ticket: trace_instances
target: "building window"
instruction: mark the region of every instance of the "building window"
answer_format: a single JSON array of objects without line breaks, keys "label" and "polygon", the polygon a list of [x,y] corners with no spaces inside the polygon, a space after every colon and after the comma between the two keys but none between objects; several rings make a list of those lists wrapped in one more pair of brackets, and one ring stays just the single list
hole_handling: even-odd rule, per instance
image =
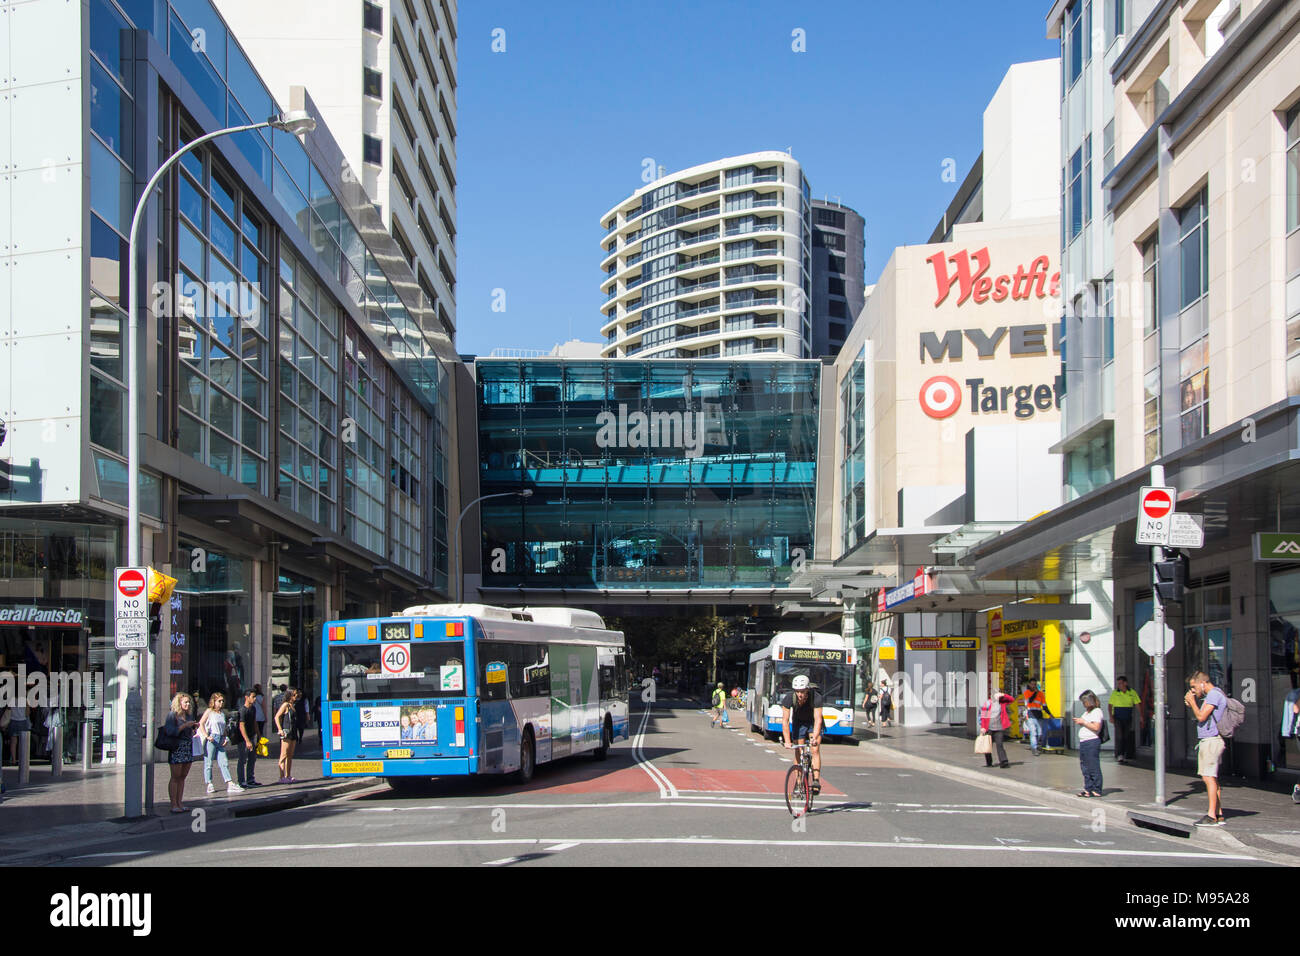
[{"label": "building window", "polygon": [[388,464],[386,452],[386,374],[378,353],[356,333],[350,330],[345,333],[343,362],[344,388],[343,454],[344,470],[343,487],[346,531],[350,540],[380,555],[386,555],[385,538],[385,480]]},{"label": "building window", "polygon": [[1209,434],[1208,391],[1208,327],[1206,301],[1208,290],[1208,223],[1207,218],[1208,190],[1203,187],[1196,197],[1177,213],[1179,222],[1180,312],[1179,320],[1181,349],[1179,363],[1181,445],[1187,445]]},{"label": "building window", "polygon": [[382,99],[383,85],[383,78],[381,73],[375,70],[368,68],[363,68],[363,90],[366,96]]},{"label": "building window", "polygon": [[845,280],[842,278],[832,277],[828,277],[827,284],[827,289],[828,293],[841,296],[846,296]]},{"label": "building window", "polygon": [[845,214],[841,211],[827,209],[819,207],[815,209],[815,222],[819,225],[830,226],[841,230],[845,228]]},{"label": "building window", "polygon": [[1124,35],[1126,30],[1126,7],[1129,0],[1105,0],[1106,8],[1105,40],[1107,47],[1118,37]]},{"label": "building window", "polygon": [[383,30],[383,13],[382,8],[367,0],[363,4],[363,25],[364,29],[377,33],[382,34]]},{"label": "building window", "polygon": [[1065,29],[1062,34],[1062,59],[1066,89],[1070,88],[1079,77],[1091,55],[1091,0],[1077,0],[1065,13]]},{"label": "building window", "polygon": [[[271,237],[253,207],[212,162],[211,153],[205,150],[184,162],[177,174],[178,190],[175,308],[176,345],[179,355],[179,376],[175,386],[177,410],[177,444],[181,452],[253,489],[265,493],[268,474],[267,380],[269,349],[266,337],[268,268],[264,251]],[[181,131],[187,141],[198,135]]]},{"label": "building window", "polygon": [[1065,186],[1063,199],[1064,215],[1063,220],[1066,230],[1066,241],[1073,240],[1090,220],[1091,178],[1091,136],[1086,136],[1082,145],[1072,154],[1069,162],[1064,171],[1063,180]]},{"label": "building window", "polygon": [[1158,292],[1159,243],[1158,234],[1152,236],[1142,247],[1144,298],[1143,361],[1144,375],[1144,462],[1149,463],[1160,457],[1161,452],[1160,429],[1160,382],[1158,329],[1159,325]]},{"label": "building window", "polygon": [[303,265],[282,251],[280,264],[279,381],[278,499],[280,504],[303,516],[332,529],[336,528],[337,476],[337,404],[339,307],[308,273]]},{"label": "building window", "polygon": [[1287,116],[1287,216],[1286,220],[1287,238],[1286,244],[1287,306],[1287,386],[1289,395],[1300,395],[1300,105],[1290,111]]},{"label": "building window", "polygon": [[364,162],[381,166],[382,162],[383,145],[381,140],[375,137],[363,133],[363,158]]}]

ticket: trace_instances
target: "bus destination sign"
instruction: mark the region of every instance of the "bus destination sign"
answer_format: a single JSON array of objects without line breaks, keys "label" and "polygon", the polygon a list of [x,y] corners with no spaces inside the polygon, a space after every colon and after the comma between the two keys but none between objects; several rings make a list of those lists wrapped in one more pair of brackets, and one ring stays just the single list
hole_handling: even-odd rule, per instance
[{"label": "bus destination sign", "polygon": [[845,652],[840,649],[786,647],[784,651],[784,660],[789,661],[832,663],[845,663]]}]

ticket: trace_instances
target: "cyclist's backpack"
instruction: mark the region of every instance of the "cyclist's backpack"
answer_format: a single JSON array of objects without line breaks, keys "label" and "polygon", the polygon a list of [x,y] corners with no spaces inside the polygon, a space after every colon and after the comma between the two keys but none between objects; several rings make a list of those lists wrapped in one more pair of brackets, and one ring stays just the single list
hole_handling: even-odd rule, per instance
[{"label": "cyclist's backpack", "polygon": [[1230,739],[1243,722],[1245,715],[1244,704],[1237,699],[1229,697],[1222,717],[1217,722],[1218,735],[1226,739]]}]

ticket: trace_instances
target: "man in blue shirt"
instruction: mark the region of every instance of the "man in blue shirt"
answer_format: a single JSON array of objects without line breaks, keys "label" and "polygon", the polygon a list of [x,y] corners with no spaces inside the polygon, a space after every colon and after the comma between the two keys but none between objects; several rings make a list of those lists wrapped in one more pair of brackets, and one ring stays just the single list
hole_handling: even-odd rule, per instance
[{"label": "man in blue shirt", "polygon": [[1198,671],[1189,680],[1190,689],[1183,699],[1198,721],[1197,731],[1198,741],[1198,773],[1206,784],[1209,804],[1207,814],[1196,822],[1197,826],[1223,826],[1225,821],[1222,810],[1220,790],[1217,777],[1219,766],[1225,747],[1224,740],[1219,734],[1219,725],[1227,706],[1227,699],[1223,692],[1214,686],[1206,673]]}]

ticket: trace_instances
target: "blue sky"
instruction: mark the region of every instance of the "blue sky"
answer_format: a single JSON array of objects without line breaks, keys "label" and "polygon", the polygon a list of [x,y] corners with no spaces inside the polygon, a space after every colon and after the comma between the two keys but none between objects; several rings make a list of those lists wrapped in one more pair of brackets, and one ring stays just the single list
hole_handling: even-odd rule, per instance
[{"label": "blue sky", "polygon": [[[866,281],[872,284],[895,246],[924,242],[981,148],[981,115],[1010,63],[1056,57],[1060,46],[1043,35],[1049,0],[922,0],[905,4],[866,0],[800,4],[730,0],[606,2],[469,0],[460,4],[458,31],[458,349],[482,355],[497,347],[547,348],[571,337],[600,340],[600,215],[642,186],[642,162],[647,156],[670,171],[758,149],[793,149],[817,197],[828,195],[858,210],[866,220]],[[957,182],[943,181],[944,160],[956,160]],[[504,30],[505,52],[492,52],[493,30]],[[804,30],[806,52],[792,51],[795,29]],[[495,289],[504,289],[505,312],[492,311]]]}]

